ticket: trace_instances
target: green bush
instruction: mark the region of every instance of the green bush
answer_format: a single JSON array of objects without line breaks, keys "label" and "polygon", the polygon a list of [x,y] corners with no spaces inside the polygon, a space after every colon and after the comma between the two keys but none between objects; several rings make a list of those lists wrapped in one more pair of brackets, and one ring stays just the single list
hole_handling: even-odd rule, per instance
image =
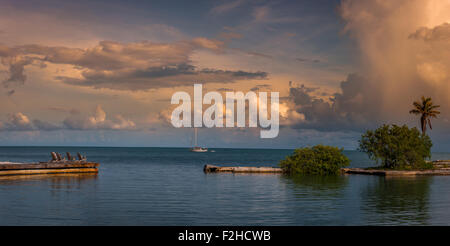
[{"label": "green bush", "polygon": [[317,146],[297,149],[294,151],[293,155],[286,157],[286,159],[281,161],[279,165],[286,173],[295,175],[296,174],[328,175],[334,175],[339,174],[341,168],[349,165],[349,160],[346,156],[342,154],[342,149],[335,147],[319,145],[315,145]]},{"label": "green bush", "polygon": [[393,125],[384,125],[374,131],[370,130],[363,134],[361,139],[359,142],[359,150],[367,153],[369,157],[379,163],[381,160],[381,167],[391,169],[432,169],[432,164],[425,161],[425,158],[430,158],[432,143],[430,138],[426,135],[421,133],[415,127],[410,129],[405,125],[401,126]]}]

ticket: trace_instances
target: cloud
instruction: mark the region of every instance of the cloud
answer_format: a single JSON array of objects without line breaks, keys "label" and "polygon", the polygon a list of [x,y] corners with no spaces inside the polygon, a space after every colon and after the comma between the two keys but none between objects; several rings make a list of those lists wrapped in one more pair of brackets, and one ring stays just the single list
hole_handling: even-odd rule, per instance
[{"label": "cloud", "polygon": [[[430,12],[433,6],[438,9],[444,9],[445,1],[425,0],[374,1],[368,0],[343,0],[339,8],[340,15],[344,21],[345,26],[343,31],[351,37],[355,43],[358,57],[357,73],[349,74],[347,78],[340,83],[340,91],[326,98],[323,93],[322,88],[312,88],[304,86],[294,86],[290,83],[289,97],[285,101],[284,115],[288,115],[282,123],[293,128],[304,129],[313,129],[324,132],[341,131],[357,131],[361,132],[369,128],[373,128],[383,123],[397,123],[401,124],[413,120],[412,116],[408,113],[412,103],[423,95],[431,96],[436,103],[442,105],[449,105],[450,79],[447,69],[450,65],[450,25],[433,19],[437,12]],[[442,119],[448,118],[450,111],[448,107],[442,106],[440,110]],[[300,59],[301,62],[311,62],[311,59]],[[297,113],[300,117],[294,120],[293,113]],[[430,19],[434,23],[439,23],[430,26]],[[441,126],[446,124],[438,121]]]},{"label": "cloud", "polygon": [[258,91],[262,89],[271,89],[272,86],[269,84],[260,84],[256,85],[257,86],[251,88],[250,90],[253,91]]},{"label": "cloud", "polygon": [[309,63],[319,63],[322,62],[318,59],[302,58],[296,58],[295,60],[300,62]]},{"label": "cloud", "polygon": [[17,112],[19,113],[10,114],[7,122],[3,124],[4,128],[8,129],[9,130],[32,130],[33,128],[32,124],[28,117],[22,113],[21,112]]},{"label": "cloud", "polygon": [[450,67],[450,29],[447,23],[449,1],[429,0],[402,0],[396,1],[382,0],[378,1],[364,0],[343,0],[339,7],[339,13],[345,24],[343,33],[349,35],[355,45],[357,64],[355,68],[360,77],[347,78],[347,83],[341,85],[343,93],[335,98],[334,107],[338,107],[332,111],[339,113],[350,112],[351,117],[359,119],[364,118],[367,122],[375,119],[379,122],[402,123],[416,119],[408,113],[413,101],[418,99],[422,96],[430,96],[436,104],[443,105],[440,109],[442,113],[440,118],[449,118],[450,108],[443,106],[450,105],[450,89],[449,85],[450,81],[446,68]]},{"label": "cloud", "polygon": [[230,31],[226,32],[222,32],[219,34],[219,38],[224,40],[229,41],[233,39],[239,39],[243,37],[243,35],[239,33],[233,31]]},{"label": "cloud", "polygon": [[273,59],[273,56],[268,54],[252,51],[242,49],[238,48],[229,48],[229,49],[237,52],[242,53],[248,56],[259,58]]},{"label": "cloud", "polygon": [[229,88],[221,88],[217,89],[217,91],[222,92],[230,92],[235,91],[233,89]]},{"label": "cloud", "polygon": [[59,112],[67,113],[75,115],[78,114],[80,114],[80,111],[78,109],[74,108],[69,108],[59,107],[51,106],[53,107],[49,107],[48,110]]},{"label": "cloud", "polygon": [[409,37],[410,39],[423,40],[428,42],[437,41],[450,41],[450,24],[448,23],[442,23],[444,24],[431,28],[423,27],[419,28],[416,32],[412,33]]},{"label": "cloud", "polygon": [[206,83],[218,82],[225,83],[231,83],[240,80],[263,79],[267,78],[267,73],[263,72],[254,72],[221,70],[209,69],[202,69],[198,70],[194,66],[186,64],[179,64],[179,65],[167,67],[155,67],[144,70],[129,70],[116,72],[100,71],[88,71],[83,73],[83,79],[60,76],[56,78],[67,84],[97,88],[107,88],[119,90],[144,90],[156,88],[163,88],[187,85],[200,81]]},{"label": "cloud", "polygon": [[270,11],[270,8],[267,6],[259,6],[261,7],[257,7],[253,10],[252,15],[254,19],[255,22],[258,22],[265,21],[269,15]]},{"label": "cloud", "polygon": [[313,129],[326,132],[343,130],[350,131],[360,131],[374,126],[379,123],[378,117],[379,113],[371,104],[371,97],[367,96],[371,94],[371,90],[365,86],[367,83],[365,78],[357,74],[350,74],[345,81],[340,82],[341,93],[336,93],[331,97],[327,99],[322,97],[321,88],[314,88],[303,86],[294,86],[290,82],[289,96],[286,103],[287,109],[285,109],[287,115],[292,115],[286,118],[290,121],[282,123],[298,129]]},{"label": "cloud", "polygon": [[273,11],[273,4],[266,4],[268,5],[259,6],[255,7],[252,12],[253,22],[253,23],[274,24],[294,23],[299,22],[304,20],[305,19],[295,16],[288,16],[284,14],[277,14]]},{"label": "cloud", "polygon": [[151,67],[158,67],[176,64],[188,63],[190,55],[194,50],[204,48],[216,52],[220,52],[224,44],[220,41],[203,38],[196,38],[189,41],[183,41],[175,43],[156,43],[147,41],[132,43],[123,43],[111,41],[102,41],[97,45],[91,48],[84,49],[63,47],[53,47],[38,45],[26,45],[15,47],[12,54],[33,55],[41,55],[40,60],[57,64],[66,64],[73,65],[93,70],[99,70],[110,71],[126,69],[145,69]]},{"label": "cloud", "polygon": [[230,83],[240,80],[265,79],[268,73],[257,71],[258,72],[222,70],[210,68],[199,69],[191,63],[190,57],[196,50],[203,49],[219,54],[224,52],[224,45],[222,41],[199,37],[186,41],[171,43],[156,43],[147,41],[134,43],[122,43],[110,41],[102,41],[97,45],[91,48],[84,49],[64,47],[52,47],[33,44],[18,46],[11,48],[0,46],[0,55],[4,64],[9,66],[9,78],[2,82],[7,86],[13,84],[20,85],[26,82],[25,67],[35,61],[42,67],[43,62],[47,63],[71,65],[80,71],[79,76],[55,76],[56,79],[65,83],[78,86],[86,86],[96,88],[107,88],[119,90],[145,90],[157,88],[164,88],[176,86],[187,85],[200,81],[204,83],[215,82]]},{"label": "cloud", "polygon": [[63,129],[62,127],[48,122],[43,121],[36,119],[32,121],[33,125],[33,129],[41,130],[46,131],[51,131]]},{"label": "cloud", "polygon": [[247,55],[261,57],[269,59],[272,59],[273,57],[273,56],[266,54],[261,53],[252,51],[244,51]]},{"label": "cloud", "polygon": [[14,50],[9,48],[10,47],[0,44],[0,57],[5,57],[14,56],[16,54]]},{"label": "cloud", "polygon": [[15,92],[15,90],[10,90],[5,94],[8,96],[12,96]]},{"label": "cloud", "polygon": [[222,41],[209,39],[201,37],[197,38],[194,38],[191,42],[193,46],[194,50],[196,48],[203,48],[218,52],[221,52],[223,48],[224,43]]},{"label": "cloud", "polygon": [[7,88],[12,84],[16,84],[23,85],[25,82],[27,78],[24,71],[24,67],[27,65],[31,64],[33,60],[29,58],[25,57],[11,57],[8,59],[3,59],[2,62],[4,64],[8,64],[9,66],[9,72],[8,70],[9,77],[2,81],[2,82],[5,88]]},{"label": "cloud", "polygon": [[99,104],[95,110],[95,114],[89,117],[82,117],[73,115],[65,119],[63,122],[64,127],[68,129],[77,130],[93,130],[97,129],[106,130],[124,130],[135,129],[136,125],[132,120],[126,119],[121,115],[117,115],[111,120],[107,118],[105,112]]},{"label": "cloud", "polygon": [[[112,119],[108,119],[106,113],[99,104],[93,115],[87,117],[77,113],[73,113],[59,124],[55,124],[37,119],[31,120],[24,114],[20,112],[9,115],[8,119],[4,122],[0,122],[0,130],[15,131],[44,131],[67,130],[132,130],[136,129],[136,124],[131,120],[126,118],[119,114],[115,115]],[[75,112],[71,110],[70,112]]]},{"label": "cloud", "polygon": [[35,119],[31,121],[28,116],[20,112],[16,112],[18,113],[9,114],[8,119],[4,122],[0,122],[0,131],[34,131],[38,130],[49,131],[63,129],[62,127],[51,123]]},{"label": "cloud", "polygon": [[225,3],[218,5],[214,7],[210,10],[210,14],[217,15],[219,15],[224,14],[233,10],[240,6],[246,2],[245,0],[237,0],[233,1],[226,1]]}]

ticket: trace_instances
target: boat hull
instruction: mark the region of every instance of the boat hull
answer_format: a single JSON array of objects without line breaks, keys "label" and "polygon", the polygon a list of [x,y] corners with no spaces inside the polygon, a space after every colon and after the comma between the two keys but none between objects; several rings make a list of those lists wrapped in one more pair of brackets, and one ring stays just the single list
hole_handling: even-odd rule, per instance
[{"label": "boat hull", "polygon": [[194,152],[203,153],[208,151],[208,149],[200,148],[202,149],[198,148],[200,149],[191,149],[191,152]]}]

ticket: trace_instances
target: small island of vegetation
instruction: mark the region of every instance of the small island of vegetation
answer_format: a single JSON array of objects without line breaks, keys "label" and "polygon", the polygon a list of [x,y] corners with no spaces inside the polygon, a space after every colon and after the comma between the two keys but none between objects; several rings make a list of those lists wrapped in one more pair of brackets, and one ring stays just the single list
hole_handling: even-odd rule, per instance
[{"label": "small island of vegetation", "polygon": [[369,130],[364,134],[359,142],[359,150],[368,154],[369,158],[377,162],[377,164],[382,164],[377,169],[413,170],[433,169],[433,164],[424,160],[431,157],[431,149],[432,143],[430,138],[426,135],[419,132],[417,128],[410,128],[405,125],[401,126],[393,125],[383,125],[383,126],[373,131]]},{"label": "small island of vegetation", "polygon": [[342,152],[343,150],[336,147],[320,145],[312,147],[299,148],[294,151],[293,155],[286,157],[286,159],[281,161],[279,165],[285,173],[293,175],[305,174],[306,175],[336,175],[340,173],[341,168],[348,166],[351,161]]},{"label": "small island of vegetation", "polygon": [[421,101],[417,101],[413,102],[414,108],[408,112],[411,114],[420,115],[421,134],[417,128],[410,128],[405,125],[401,126],[393,125],[384,125],[374,131],[370,130],[363,134],[359,143],[359,150],[368,154],[369,158],[376,161],[380,166],[372,169],[410,170],[429,170],[433,169],[433,164],[425,159],[431,158],[431,152],[432,142],[430,138],[426,133],[427,127],[432,129],[431,118],[437,118],[437,115],[441,113],[435,109],[441,107],[438,105],[434,105],[430,97],[426,98],[422,96]]},{"label": "small island of vegetation", "polygon": [[[369,130],[361,136],[359,143],[359,150],[368,154],[369,158],[375,161],[380,166],[368,168],[366,170],[399,170],[403,171],[424,170],[434,170],[433,163],[425,159],[431,158],[431,152],[432,142],[430,138],[426,133],[428,127],[432,129],[431,122],[431,118],[436,118],[440,112],[436,110],[440,105],[434,105],[431,98],[422,97],[421,101],[417,101],[413,103],[414,108],[409,112],[411,114],[420,115],[421,133],[416,127],[410,128],[405,125],[401,126],[395,125],[384,125],[375,130]],[[319,145],[312,147],[301,148],[295,150],[294,154],[281,161],[279,165],[285,173],[293,175],[301,174],[316,175],[336,175],[340,173],[341,169],[349,165],[349,159],[342,153],[342,149],[330,146]]]}]

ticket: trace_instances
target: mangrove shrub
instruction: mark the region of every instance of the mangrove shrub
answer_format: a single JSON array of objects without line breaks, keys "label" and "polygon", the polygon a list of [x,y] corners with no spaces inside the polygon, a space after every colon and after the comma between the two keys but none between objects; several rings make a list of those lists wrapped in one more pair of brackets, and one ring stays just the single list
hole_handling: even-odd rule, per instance
[{"label": "mangrove shrub", "polygon": [[431,140],[427,135],[423,134],[415,127],[410,129],[405,125],[401,126],[393,125],[384,125],[375,130],[369,130],[364,134],[363,134],[359,143],[359,150],[367,153],[370,159],[377,161],[377,163],[381,163],[381,167],[392,169],[427,169],[432,168],[432,164],[425,161],[425,158],[430,158],[432,144]]},{"label": "mangrove shrub", "polygon": [[343,149],[340,149],[336,147],[320,145],[317,145],[313,147],[308,147],[296,149],[292,155],[281,161],[279,165],[286,173],[291,174],[332,175],[339,174],[341,168],[349,165],[349,160],[342,152]]}]

